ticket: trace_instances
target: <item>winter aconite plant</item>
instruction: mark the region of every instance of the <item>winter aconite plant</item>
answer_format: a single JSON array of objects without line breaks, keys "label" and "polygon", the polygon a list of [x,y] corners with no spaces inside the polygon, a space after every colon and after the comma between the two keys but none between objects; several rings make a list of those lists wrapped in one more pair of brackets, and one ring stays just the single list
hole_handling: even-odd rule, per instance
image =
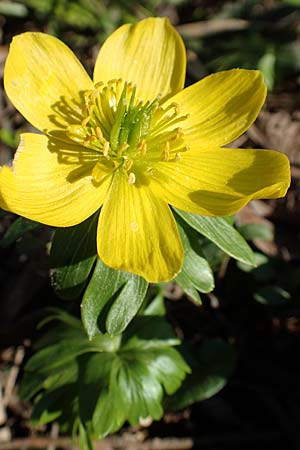
[{"label": "winter aconite plant", "polygon": [[205,216],[222,216],[235,213],[252,199],[284,197],[290,182],[289,164],[285,156],[275,151],[222,148],[246,131],[256,118],[265,99],[266,89],[262,77],[258,71],[236,69],[212,75],[183,90],[186,65],[185,49],[181,38],[166,18],[148,18],[134,25],[124,25],[111,35],[101,48],[96,63],[92,81],[72,52],[56,38],[42,33],[29,32],[15,37],[11,45],[5,68],[4,81],[6,92],[15,106],[27,120],[44,134],[27,133],[22,135],[12,168],[4,167],[1,172],[2,207],[30,219],[56,227],[67,227],[79,224],[101,208],[97,232],[97,253],[106,266],[140,275],[148,281],[155,282],[170,280],[180,272],[185,255],[177,226],[169,205],[184,211]]},{"label": "winter aconite plant", "polygon": [[[45,311],[46,333],[26,365],[20,392],[22,397],[33,401],[32,422],[42,425],[55,420],[63,431],[78,437],[82,450],[92,450],[92,440],[119,430],[125,423],[136,427],[145,418],[160,419],[166,411],[186,407],[193,402],[209,398],[223,387],[235,366],[235,350],[233,345],[219,339],[195,340],[197,348],[187,340],[181,341],[177,335],[184,336],[176,318],[176,334],[167,319],[164,299],[167,280],[178,284],[184,293],[198,306],[201,302],[200,293],[210,293],[214,288],[214,271],[219,269],[228,254],[250,269],[256,262],[254,253],[234,226],[233,214],[253,199],[284,197],[290,182],[289,162],[283,154],[270,150],[237,149],[224,147],[241,135],[255,120],[265,99],[266,87],[259,71],[237,69],[212,75],[183,90],[186,66],[185,49],[181,38],[166,18],[149,18],[132,25],[124,25],[111,35],[103,45],[97,58],[92,81],[72,52],[56,38],[42,33],[30,32],[14,37],[4,70],[4,82],[7,95],[25,118],[42,133],[23,133],[11,167],[3,167],[0,173],[0,207],[24,217],[17,218],[1,240],[0,245],[6,246],[41,224],[57,227],[53,234],[49,259],[52,286],[59,297],[71,301],[68,311],[80,311],[76,302],[80,301],[81,321],[65,311],[54,309]],[[158,283],[148,289],[148,282]]]}]

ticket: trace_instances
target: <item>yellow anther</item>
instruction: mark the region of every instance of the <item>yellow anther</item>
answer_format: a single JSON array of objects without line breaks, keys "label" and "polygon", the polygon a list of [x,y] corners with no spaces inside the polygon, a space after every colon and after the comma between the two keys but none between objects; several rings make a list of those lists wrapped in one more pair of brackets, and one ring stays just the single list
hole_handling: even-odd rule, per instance
[{"label": "yellow anther", "polygon": [[172,102],[170,106],[173,108],[174,108],[176,114],[179,115],[180,111],[179,104],[175,102]]},{"label": "yellow anther", "polygon": [[95,129],[97,137],[100,139],[103,139],[103,135],[101,130],[99,126],[98,125]]},{"label": "yellow anther", "polygon": [[101,81],[97,82],[95,85],[95,89],[99,89],[102,85],[103,86],[104,83]]},{"label": "yellow anther", "polygon": [[134,173],[132,172],[131,171],[128,175],[128,183],[131,185],[135,183],[136,179],[136,177]]},{"label": "yellow anther", "polygon": [[97,141],[97,140],[96,136],[92,135],[89,135],[85,137],[85,141],[88,143],[92,143]]},{"label": "yellow anther", "polygon": [[152,176],[155,172],[155,169],[153,167],[149,166],[148,166],[146,170],[146,175]]},{"label": "yellow anther", "polygon": [[118,83],[118,79],[114,78],[116,79],[112,79],[108,81],[108,85],[110,85]]},{"label": "yellow anther", "polygon": [[129,144],[125,143],[124,144],[123,143],[119,149],[118,148],[117,155],[120,156],[129,146]]},{"label": "yellow anther", "polygon": [[91,119],[91,118],[92,117],[88,116],[84,119],[83,119],[81,123],[82,127],[85,127]]},{"label": "yellow anther", "polygon": [[186,145],[187,146],[185,146],[180,150],[183,151],[185,152],[190,150],[190,147]]},{"label": "yellow anther", "polygon": [[142,156],[145,156],[147,152],[147,144],[145,139],[142,139],[139,143],[137,147],[137,148],[140,152]]},{"label": "yellow anther", "polygon": [[180,140],[178,139],[183,138],[184,134],[183,129],[180,127],[178,127],[175,131],[175,135],[174,139],[176,140]]},{"label": "yellow anther", "polygon": [[124,163],[124,167],[123,165],[124,169],[128,172],[131,169],[133,165],[133,161],[131,160],[127,160]]},{"label": "yellow anther", "polygon": [[182,159],[181,156],[180,152],[177,152],[175,156],[175,160],[178,161],[180,161]]},{"label": "yellow anther", "polygon": [[169,141],[167,141],[164,146],[163,153],[163,159],[164,161],[168,161],[169,160],[170,152],[170,146]]},{"label": "yellow anther", "polygon": [[104,156],[107,157],[109,152],[109,149],[110,145],[108,141],[105,141],[103,148],[103,152],[102,150]]}]

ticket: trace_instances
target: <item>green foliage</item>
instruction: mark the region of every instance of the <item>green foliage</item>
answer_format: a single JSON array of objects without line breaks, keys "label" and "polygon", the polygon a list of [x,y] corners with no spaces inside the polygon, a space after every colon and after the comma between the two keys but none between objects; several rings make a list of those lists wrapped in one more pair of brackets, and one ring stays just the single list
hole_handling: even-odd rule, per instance
[{"label": "green foliage", "polygon": [[182,224],[177,222],[180,233],[180,236],[184,247],[185,255],[181,272],[176,276],[176,281],[186,294],[196,302],[201,304],[201,300],[198,291],[205,293],[211,292],[214,288],[214,277],[211,269],[207,261],[194,250]]},{"label": "green foliage", "polygon": [[231,226],[225,218],[217,218],[201,216],[185,212],[175,208],[176,213],[189,225],[194,229],[210,240],[231,257],[250,265],[255,265],[255,261],[253,253],[251,249],[243,238],[233,226]]},{"label": "green foliage", "polygon": [[181,409],[197,401],[201,401],[209,398],[216,394],[226,385],[228,380],[232,374],[235,367],[236,359],[236,354],[233,347],[229,344],[219,339],[214,339],[204,342],[199,349],[192,349],[185,344],[182,351],[192,370],[192,373],[186,377],[180,389],[171,397],[166,398],[165,407],[172,410]]},{"label": "green foliage", "polygon": [[157,420],[163,416],[162,404],[164,393],[171,395],[179,388],[185,376],[190,370],[178,352],[173,347],[179,343],[170,326],[162,316],[138,316],[123,335],[111,337],[107,335],[97,335],[92,340],[88,339],[79,321],[66,313],[55,312],[54,317],[62,322],[50,331],[44,338],[40,350],[27,362],[26,371],[19,393],[25,400],[34,397],[35,401],[32,419],[35,424],[45,424],[57,419],[63,428],[80,435],[81,444],[85,449],[92,438],[104,436],[119,429],[127,419],[132,426],[138,424],[141,418],[150,417]]},{"label": "green foliage", "polygon": [[12,224],[8,229],[0,241],[0,246],[5,248],[8,247],[28,232],[32,231],[41,225],[38,223],[22,217],[18,217]]},{"label": "green foliage", "polygon": [[82,300],[82,320],[88,336],[91,338],[101,331],[99,328],[106,330],[109,334],[113,335],[121,333],[136,314],[141,306],[147,291],[148,283],[142,278],[131,273],[110,269],[98,258],[95,269]]},{"label": "green foliage", "polygon": [[238,230],[241,235],[247,240],[260,239],[268,241],[272,241],[273,237],[273,232],[271,228],[264,224],[251,223],[240,226],[238,226]]},{"label": "green foliage", "polygon": [[74,299],[78,298],[83,290],[96,259],[97,252],[96,245],[96,236],[98,213],[92,216],[80,224],[76,226],[65,228],[58,228],[53,238],[50,255],[51,277],[52,284],[57,294],[63,299]]},{"label": "green foliage", "polygon": [[[0,140],[5,144],[13,149],[14,149],[17,147],[18,143],[18,138],[16,134],[12,131],[8,129],[5,128],[1,128],[0,131]],[[1,4],[2,6],[4,5],[0,3],[0,15],[1,13]]]}]

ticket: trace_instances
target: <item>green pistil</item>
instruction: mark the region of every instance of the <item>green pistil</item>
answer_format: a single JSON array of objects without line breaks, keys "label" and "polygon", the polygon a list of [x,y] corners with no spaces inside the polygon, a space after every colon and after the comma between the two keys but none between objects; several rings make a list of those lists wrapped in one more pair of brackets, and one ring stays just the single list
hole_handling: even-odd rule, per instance
[{"label": "green pistil", "polygon": [[125,81],[123,90],[118,103],[117,108],[115,119],[115,122],[112,128],[110,135],[110,144],[112,149],[116,152],[119,146],[119,140],[120,130],[124,121],[124,118],[127,112],[126,105],[127,107],[127,98],[126,100],[127,89],[128,83],[126,82]]},{"label": "green pistil", "polygon": [[153,114],[158,105],[158,99],[156,99],[150,103],[149,101],[144,104],[141,102],[135,105],[136,86],[133,87],[130,99],[128,99],[128,94],[129,86],[127,82],[124,82],[124,87],[117,106],[115,121],[110,134],[110,144],[113,151],[117,152],[119,148],[127,142],[132,149],[136,148],[141,139],[147,135],[150,127]]}]

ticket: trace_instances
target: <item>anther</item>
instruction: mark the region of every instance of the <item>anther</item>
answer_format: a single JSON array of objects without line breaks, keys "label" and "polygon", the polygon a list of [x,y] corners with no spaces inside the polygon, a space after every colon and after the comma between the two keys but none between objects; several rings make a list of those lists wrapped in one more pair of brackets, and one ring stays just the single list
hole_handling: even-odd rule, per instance
[{"label": "anther", "polygon": [[97,140],[96,136],[92,135],[88,136],[86,136],[84,140],[85,140],[86,143],[92,143],[97,141]]},{"label": "anther", "polygon": [[184,135],[183,130],[181,127],[178,127],[175,131],[175,141],[181,139],[179,138],[183,138]]},{"label": "anther", "polygon": [[170,146],[169,141],[167,141],[164,146],[163,153],[163,159],[164,161],[168,161],[169,160],[170,152]]},{"label": "anther", "polygon": [[135,183],[136,179],[136,177],[134,173],[132,172],[131,171],[128,175],[128,183],[131,185]]},{"label": "anther", "polygon": [[98,89],[102,86],[103,86],[104,83],[101,81],[100,81],[95,84],[95,88]]},{"label": "anther", "polygon": [[101,130],[99,126],[98,125],[95,129],[97,137],[100,139],[103,139],[103,135]]},{"label": "anther", "polygon": [[140,152],[142,156],[145,156],[147,152],[147,144],[145,139],[142,139],[139,143],[137,147],[137,148]]},{"label": "anther", "polygon": [[175,160],[178,161],[180,161],[182,159],[181,156],[180,152],[177,152],[175,156]]},{"label": "anther", "polygon": [[122,156],[121,155],[129,146],[129,144],[128,143],[124,143],[124,145],[123,143],[119,149],[118,149],[117,154],[118,156]]},{"label": "anther", "polygon": [[102,152],[103,152],[103,156],[107,157],[108,155],[110,145],[108,141],[105,141]]},{"label": "anther", "polygon": [[91,119],[91,118],[92,117],[88,116],[84,119],[83,119],[81,123],[82,127],[85,127]]},{"label": "anther", "polygon": [[173,108],[174,108],[175,113],[178,115],[179,115],[180,111],[180,109],[178,103],[174,102],[169,105]]},{"label": "anther", "polygon": [[126,160],[123,167],[124,167],[124,168],[127,172],[131,169],[133,165],[133,161],[131,160]]}]

